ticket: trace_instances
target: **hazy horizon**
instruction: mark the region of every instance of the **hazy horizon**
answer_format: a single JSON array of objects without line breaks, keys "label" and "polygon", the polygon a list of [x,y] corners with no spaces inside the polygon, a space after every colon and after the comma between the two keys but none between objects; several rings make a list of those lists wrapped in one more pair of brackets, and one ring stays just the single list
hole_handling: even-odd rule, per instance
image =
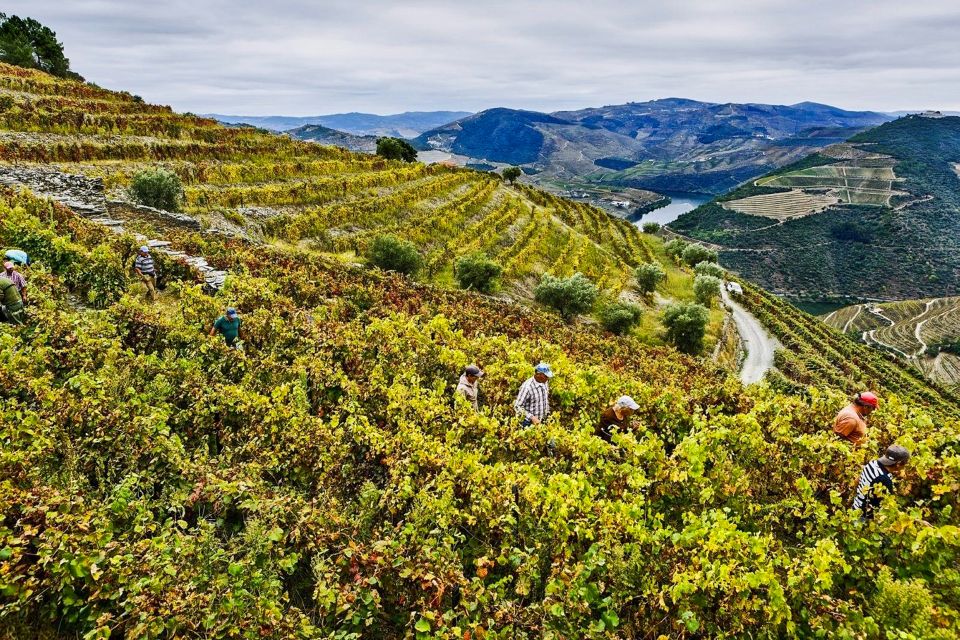
[{"label": "hazy horizon", "polygon": [[713,102],[788,104],[811,101],[858,111],[960,110],[960,52],[953,35],[960,31],[960,6],[943,1],[838,3],[815,0],[803,5],[777,0],[760,5],[742,0],[720,3],[691,0],[669,4],[607,0],[588,4],[567,1],[545,4],[495,2],[463,6],[431,0],[401,5],[380,1],[356,3],[281,0],[268,8],[246,0],[173,0],[162,6],[107,0],[80,0],[66,4],[47,0],[11,0],[4,4],[7,13],[36,18],[57,32],[76,71],[104,87],[126,90],[182,111],[238,115],[301,117],[350,112],[393,114],[411,111],[477,111],[498,106],[549,112],[674,97]]}]

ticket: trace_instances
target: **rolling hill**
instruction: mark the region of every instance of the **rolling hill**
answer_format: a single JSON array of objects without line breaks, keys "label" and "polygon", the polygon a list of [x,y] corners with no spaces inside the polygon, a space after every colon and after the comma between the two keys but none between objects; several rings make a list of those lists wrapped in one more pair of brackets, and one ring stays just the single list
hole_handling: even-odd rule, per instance
[{"label": "rolling hill", "polygon": [[852,298],[859,300],[899,300],[960,294],[960,254],[956,236],[960,223],[960,178],[955,168],[960,158],[960,118],[913,116],[902,118],[853,137],[848,144],[833,145],[794,164],[767,175],[685,215],[670,225],[676,231],[717,245],[723,263],[770,289],[809,299]]},{"label": "rolling hill", "polygon": [[887,121],[891,117],[873,112],[852,112],[814,103],[785,106],[750,104],[716,104],[675,98],[547,114],[501,108],[484,111],[421,134],[414,142],[422,149],[439,149],[476,159],[524,165],[539,184],[568,186],[580,182],[658,190],[721,193],[750,178],[807,155],[812,150],[845,140],[861,129]]},{"label": "rolling hill", "polygon": [[370,154],[375,153],[378,136],[366,135],[358,135],[340,131],[319,125],[310,124],[288,130],[284,133],[299,140],[314,142],[326,145],[340,147],[351,151]]},{"label": "rolling hill", "polygon": [[[613,295],[629,287],[634,264],[660,259],[671,272],[659,295],[689,290],[690,271],[666,262],[661,241],[595,209],[474,171],[392,162],[170,111],[126,94],[0,64],[0,173],[20,184],[0,187],[0,247],[24,247],[32,256],[28,326],[0,325],[0,639],[25,640],[83,638],[419,638],[859,637],[951,637],[960,622],[957,582],[960,464],[956,399],[904,367],[747,283],[742,301],[788,348],[778,356],[782,374],[746,389],[733,373],[710,361],[582,323],[566,323],[545,308],[512,303],[448,286],[452,258],[481,247],[499,259],[517,293],[540,272],[588,272]],[[861,466],[894,441],[911,447],[913,459],[871,522],[849,508]],[[119,202],[135,173],[160,166],[176,173],[185,185],[184,211],[176,215]],[[413,241],[428,261],[420,281],[358,263],[371,238],[389,231]],[[824,425],[861,385],[873,385],[884,398],[861,449],[837,440]],[[518,387],[540,360],[552,362],[551,415],[541,424],[522,429],[512,406]],[[631,424],[608,443],[595,435],[597,413],[625,392],[638,402]],[[130,267],[135,248],[150,240],[167,288],[151,303]],[[459,372],[474,361],[485,369],[478,413],[452,395]],[[242,349],[228,349],[209,327],[227,305],[240,311]],[[71,199],[107,191],[106,211],[90,213]],[[225,276],[219,289],[204,288],[210,268]],[[65,190],[68,207],[36,193]]]},{"label": "rolling hill", "polygon": [[469,116],[469,112],[455,111],[434,111],[430,112],[407,112],[390,115],[381,115],[355,112],[349,113],[299,117],[287,116],[255,116],[208,114],[204,116],[229,124],[248,124],[275,131],[286,131],[308,125],[319,125],[357,135],[391,136],[409,138],[461,118]]}]

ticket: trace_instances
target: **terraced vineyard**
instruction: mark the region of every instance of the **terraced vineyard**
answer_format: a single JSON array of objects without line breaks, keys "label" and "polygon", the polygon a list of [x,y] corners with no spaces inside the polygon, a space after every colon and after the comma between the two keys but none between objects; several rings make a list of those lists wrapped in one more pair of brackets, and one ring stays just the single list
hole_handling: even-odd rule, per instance
[{"label": "terraced vineyard", "polygon": [[669,228],[690,238],[718,245],[721,263],[748,279],[774,291],[808,300],[836,298],[902,300],[960,295],[960,245],[956,231],[960,199],[960,186],[954,166],[960,158],[960,117],[926,117],[917,115],[904,117],[858,134],[846,143],[833,145],[728,193],[678,218]]},{"label": "terraced vineyard", "polygon": [[878,304],[874,303],[854,305],[836,311],[824,317],[824,322],[846,333],[855,335],[866,344],[891,352],[919,368],[932,379],[947,385],[960,385],[960,354],[941,349],[960,341],[960,297],[949,297]]},{"label": "terraced vineyard", "polygon": [[133,96],[0,64],[0,161],[57,166],[61,171],[102,178],[108,190],[120,196],[136,171],[161,165],[177,173],[185,185],[185,212],[213,227],[246,215],[246,231],[277,242],[298,244],[318,251],[363,254],[373,238],[385,232],[400,235],[418,245],[429,268],[427,277],[441,282],[450,281],[453,261],[468,252],[482,248],[503,262],[508,278],[526,288],[541,272],[578,270],[617,294],[635,265],[653,259],[650,247],[632,225],[589,206],[551,197],[531,189],[511,188],[488,174],[442,166],[409,165],[307,143],[253,129],[224,127],[211,120],[171,112],[170,108],[145,104]]}]

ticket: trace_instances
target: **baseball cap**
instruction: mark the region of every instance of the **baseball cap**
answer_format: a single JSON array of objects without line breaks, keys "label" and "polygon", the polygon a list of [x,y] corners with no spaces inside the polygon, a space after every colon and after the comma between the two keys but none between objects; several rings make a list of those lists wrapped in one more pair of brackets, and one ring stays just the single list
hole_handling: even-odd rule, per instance
[{"label": "baseball cap", "polygon": [[905,447],[898,445],[892,445],[887,448],[884,456],[879,459],[880,465],[889,466],[907,462],[910,457],[910,453]]},{"label": "baseball cap", "polygon": [[139,251],[142,252],[149,253],[149,247],[145,245],[139,248]]},{"label": "baseball cap", "polygon": [[470,365],[465,367],[464,371],[465,375],[473,376],[477,376],[479,377],[484,375],[484,373],[478,366],[474,365]]},{"label": "baseball cap", "polygon": [[872,407],[876,408],[878,405],[878,400],[877,396],[873,393],[869,391],[863,391],[865,392],[858,393],[856,397],[856,401],[858,404]]},{"label": "baseball cap", "polygon": [[232,317],[236,317],[237,315],[237,311],[234,307],[230,307],[226,309],[226,315]]},{"label": "baseball cap", "polygon": [[549,364],[541,362],[534,368],[536,372],[544,374],[547,378],[552,378],[554,374]]},{"label": "baseball cap", "polygon": [[619,406],[633,410],[639,409],[639,405],[629,396],[624,395],[620,397],[616,402]]}]

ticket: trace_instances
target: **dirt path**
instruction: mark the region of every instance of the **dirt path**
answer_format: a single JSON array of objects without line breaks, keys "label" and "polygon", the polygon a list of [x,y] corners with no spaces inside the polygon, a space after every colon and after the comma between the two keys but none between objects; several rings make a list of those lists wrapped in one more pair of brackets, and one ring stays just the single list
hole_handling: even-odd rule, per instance
[{"label": "dirt path", "polygon": [[762,379],[765,373],[774,366],[774,351],[782,345],[773,338],[769,334],[758,320],[740,305],[732,300],[724,286],[721,291],[724,302],[730,308],[735,325],[743,343],[747,355],[743,363],[740,375],[741,381],[745,384],[751,384]]}]

